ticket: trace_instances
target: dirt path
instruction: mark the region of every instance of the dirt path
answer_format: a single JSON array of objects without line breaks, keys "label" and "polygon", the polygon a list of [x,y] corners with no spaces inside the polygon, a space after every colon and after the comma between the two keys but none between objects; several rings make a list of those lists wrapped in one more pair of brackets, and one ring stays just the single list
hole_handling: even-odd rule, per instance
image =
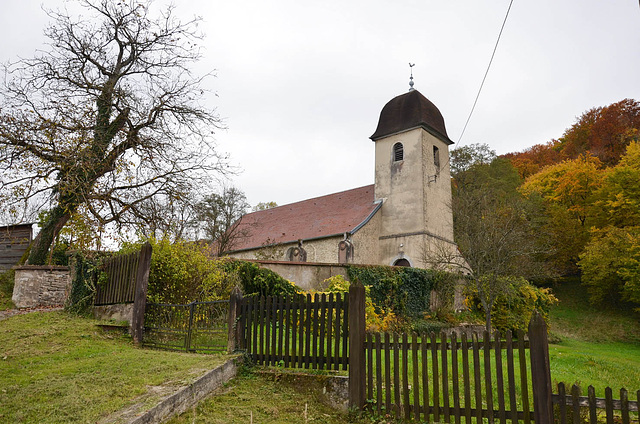
[{"label": "dirt path", "polygon": [[19,315],[33,312],[54,311],[62,310],[64,305],[56,305],[54,306],[44,306],[32,308],[12,309],[0,311],[0,321],[15,315]]}]

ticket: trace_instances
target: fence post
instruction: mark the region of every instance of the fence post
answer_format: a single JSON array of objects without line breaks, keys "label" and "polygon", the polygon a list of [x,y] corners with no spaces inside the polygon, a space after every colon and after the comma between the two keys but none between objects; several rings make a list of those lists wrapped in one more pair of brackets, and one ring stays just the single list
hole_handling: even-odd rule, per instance
[{"label": "fence post", "polygon": [[365,404],[365,382],[366,378],[365,371],[366,362],[365,355],[365,333],[366,329],[365,320],[365,287],[357,280],[351,284],[349,291],[348,305],[349,343],[349,407],[352,408],[362,409]]},{"label": "fence post", "polygon": [[243,297],[242,293],[239,287],[237,285],[232,291],[230,296],[228,318],[228,343],[227,352],[232,353],[239,348],[242,343],[240,339],[243,332],[242,331],[240,323],[238,319],[240,312],[240,308]]},{"label": "fence post", "polygon": [[530,347],[530,356],[532,381],[534,412],[534,420],[536,424],[553,424],[552,384],[551,386],[550,366],[547,333],[547,327],[541,314],[536,310],[533,315],[528,328]]},{"label": "fence post", "polygon": [[141,248],[135,284],[135,292],[133,309],[131,326],[134,343],[141,344],[143,340],[144,320],[144,315],[146,307],[146,302],[152,247],[148,241]]},{"label": "fence post", "polygon": [[191,350],[192,331],[193,327],[194,314],[194,310],[197,302],[194,301],[189,304],[189,317],[188,328],[187,333],[185,339],[185,348],[186,352],[190,352]]}]

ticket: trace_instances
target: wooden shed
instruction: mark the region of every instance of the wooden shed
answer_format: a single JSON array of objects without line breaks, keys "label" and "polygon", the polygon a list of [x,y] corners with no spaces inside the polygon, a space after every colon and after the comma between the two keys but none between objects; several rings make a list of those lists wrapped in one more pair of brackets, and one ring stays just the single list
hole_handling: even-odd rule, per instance
[{"label": "wooden shed", "polygon": [[17,264],[27,249],[32,240],[33,234],[31,222],[26,224],[21,224],[5,226],[0,226],[0,272],[8,269]]}]

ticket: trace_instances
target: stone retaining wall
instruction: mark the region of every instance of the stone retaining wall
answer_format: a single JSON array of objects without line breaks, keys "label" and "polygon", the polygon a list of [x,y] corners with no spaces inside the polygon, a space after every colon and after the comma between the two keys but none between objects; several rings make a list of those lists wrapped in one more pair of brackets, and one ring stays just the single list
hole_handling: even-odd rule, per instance
[{"label": "stone retaining wall", "polygon": [[128,303],[126,304],[119,304],[109,305],[93,306],[93,314],[96,319],[101,320],[126,321],[131,325],[133,314],[133,303]]},{"label": "stone retaining wall", "polygon": [[28,265],[15,267],[15,281],[12,299],[17,308],[31,308],[41,306],[46,306],[63,305],[68,298],[71,290],[71,279],[69,267],[61,266],[45,266]]},{"label": "stone retaining wall", "polygon": [[337,275],[341,275],[347,277],[346,267],[341,264],[279,261],[265,261],[253,260],[262,267],[267,268],[275,272],[287,280],[295,282],[297,286],[305,290],[312,290],[323,291],[327,288],[323,281],[328,278]]}]

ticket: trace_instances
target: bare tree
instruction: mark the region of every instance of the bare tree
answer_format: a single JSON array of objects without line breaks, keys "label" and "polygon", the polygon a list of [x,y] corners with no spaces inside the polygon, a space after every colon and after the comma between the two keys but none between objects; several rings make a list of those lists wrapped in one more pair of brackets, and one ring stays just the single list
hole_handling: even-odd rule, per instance
[{"label": "bare tree", "polygon": [[489,162],[476,162],[460,170],[454,177],[464,179],[465,185],[454,185],[451,208],[454,216],[454,231],[457,250],[448,245],[438,243],[423,250],[423,259],[426,266],[437,269],[459,270],[466,274],[470,285],[477,293],[485,313],[486,329],[491,332],[491,313],[496,300],[501,296],[510,297],[516,293],[514,285],[522,280],[512,277],[523,277],[532,279],[548,277],[551,273],[542,260],[542,254],[548,252],[535,235],[532,220],[536,216],[531,205],[516,190],[518,180],[516,172],[508,162],[498,157]]},{"label": "bare tree", "polygon": [[254,212],[270,209],[278,206],[276,202],[274,201],[270,201],[266,202],[260,202],[254,206],[252,207],[251,211]]},{"label": "bare tree", "polygon": [[198,235],[197,214],[197,204],[190,200],[196,197],[193,193],[192,195],[184,198],[169,198],[165,196],[157,196],[148,199],[141,203],[139,208],[142,212],[142,216],[138,219],[138,223],[134,225],[138,233],[144,238],[167,238],[172,241],[189,240],[195,241]]},{"label": "bare tree", "polygon": [[163,196],[167,199],[183,199],[194,185],[201,187],[212,179],[210,173],[224,171],[223,159],[215,152],[212,142],[213,130],[220,127],[220,120],[214,111],[203,106],[203,77],[194,76],[188,67],[200,58],[199,35],[196,31],[197,19],[182,22],[174,16],[173,6],[154,14],[150,1],[81,0],[80,4],[88,13],[75,18],[66,12],[47,11],[53,22],[45,31],[50,47],[30,59],[23,59],[5,66],[5,76],[0,97],[0,206],[14,216],[26,207],[49,210],[47,221],[32,244],[29,262],[33,264],[45,263],[48,250],[54,238],[81,205],[103,225],[110,223],[125,225],[148,219],[146,206],[151,199]]},{"label": "bare tree", "polygon": [[221,194],[212,194],[205,197],[196,207],[199,222],[201,227],[204,231],[206,238],[213,243],[217,257],[232,249],[240,239],[249,236],[251,226],[247,225],[241,225],[242,217],[250,206],[247,202],[245,194],[240,190],[234,187],[225,187]]}]

